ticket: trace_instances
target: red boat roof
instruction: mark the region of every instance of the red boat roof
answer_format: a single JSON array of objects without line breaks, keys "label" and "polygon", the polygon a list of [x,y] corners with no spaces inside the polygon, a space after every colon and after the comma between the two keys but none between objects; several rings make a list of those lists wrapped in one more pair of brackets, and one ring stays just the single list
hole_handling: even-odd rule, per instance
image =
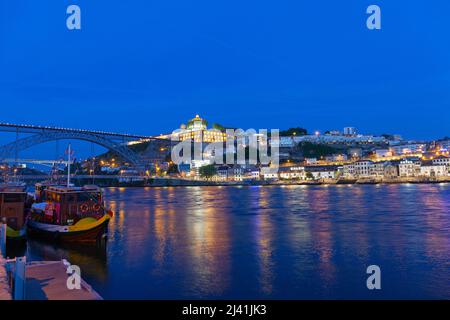
[{"label": "red boat roof", "polygon": [[25,193],[26,191],[26,186],[21,184],[17,184],[3,183],[4,184],[0,184],[0,193]]}]

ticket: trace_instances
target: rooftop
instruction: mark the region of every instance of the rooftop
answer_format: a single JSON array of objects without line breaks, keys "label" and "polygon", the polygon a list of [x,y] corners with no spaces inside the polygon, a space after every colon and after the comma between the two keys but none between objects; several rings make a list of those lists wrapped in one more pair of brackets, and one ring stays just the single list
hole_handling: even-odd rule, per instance
[{"label": "rooftop", "polygon": [[72,193],[91,192],[100,192],[101,188],[97,186],[93,185],[88,185],[81,187],[77,187],[69,186],[71,187],[63,186],[49,186],[47,190],[56,192],[61,193]]}]

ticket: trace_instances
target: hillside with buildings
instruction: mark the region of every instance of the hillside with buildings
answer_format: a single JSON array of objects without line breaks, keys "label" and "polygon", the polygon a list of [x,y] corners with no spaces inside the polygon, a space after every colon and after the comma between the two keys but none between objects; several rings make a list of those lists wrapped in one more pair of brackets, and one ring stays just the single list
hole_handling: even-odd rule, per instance
[{"label": "hillside with buildings", "polygon": [[[446,138],[434,141],[404,141],[401,136],[386,134],[379,136],[358,133],[355,127],[346,127],[342,131],[334,130],[327,131],[323,134],[316,132],[309,134],[307,130],[300,127],[287,129],[280,132],[276,157],[280,160],[278,167],[245,161],[238,164],[236,153],[241,144],[247,156],[250,152],[252,135],[255,135],[255,141],[261,142],[259,133],[255,132],[241,140],[236,137],[231,137],[226,128],[220,125],[214,125],[208,129],[208,121],[197,115],[172,133],[165,136],[166,140],[156,141],[139,141],[129,144],[130,149],[139,154],[147,165],[147,175],[195,180],[204,180],[225,182],[258,181],[336,181],[363,181],[370,182],[418,180],[436,180],[449,178],[450,162],[449,154],[450,146],[450,139]],[[131,165],[111,152],[95,157],[83,162],[83,171],[104,174],[137,175],[138,173]],[[201,145],[201,159],[192,157],[180,163],[174,163],[171,158],[171,149],[176,143],[190,141],[194,150],[194,145]],[[217,156],[208,147],[213,144],[226,144],[230,139],[235,147],[232,163],[216,163]],[[272,141],[270,134],[267,141],[270,153]]]}]

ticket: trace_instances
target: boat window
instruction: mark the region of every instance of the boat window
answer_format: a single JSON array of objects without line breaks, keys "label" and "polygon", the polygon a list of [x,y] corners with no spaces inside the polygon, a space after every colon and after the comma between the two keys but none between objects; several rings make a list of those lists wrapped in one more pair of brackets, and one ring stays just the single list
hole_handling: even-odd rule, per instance
[{"label": "boat window", "polygon": [[89,201],[93,199],[95,199],[93,195],[88,193],[80,193],[78,196],[78,201],[80,202],[84,202]]},{"label": "boat window", "polygon": [[57,202],[60,202],[61,198],[61,195],[54,193],[50,193],[48,199],[49,197],[49,200]]},{"label": "boat window", "polygon": [[18,223],[18,219],[15,217],[8,217],[7,220],[7,225],[12,228],[14,229],[18,229],[19,228]]}]

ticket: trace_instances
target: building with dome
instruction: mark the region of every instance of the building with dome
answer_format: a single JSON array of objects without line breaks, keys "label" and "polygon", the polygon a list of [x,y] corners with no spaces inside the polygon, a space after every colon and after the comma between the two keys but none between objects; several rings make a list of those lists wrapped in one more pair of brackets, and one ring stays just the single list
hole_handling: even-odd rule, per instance
[{"label": "building with dome", "polygon": [[179,130],[175,134],[175,140],[181,141],[190,140],[194,142],[202,142],[206,143],[221,142],[226,142],[226,133],[216,129],[207,129],[208,123],[205,119],[200,118],[197,114],[193,119],[189,120],[187,124],[181,126]]}]

